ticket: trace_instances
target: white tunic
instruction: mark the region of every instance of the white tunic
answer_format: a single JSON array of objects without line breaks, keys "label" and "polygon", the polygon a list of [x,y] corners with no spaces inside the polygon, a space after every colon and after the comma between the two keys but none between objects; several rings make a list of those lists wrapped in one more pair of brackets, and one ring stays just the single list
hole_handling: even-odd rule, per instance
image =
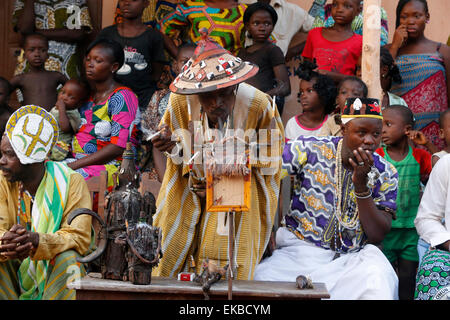
[{"label": "white tunic", "polygon": [[342,254],[339,258],[333,260],[335,252],[322,248],[298,238],[291,232],[284,227],[280,227],[277,232],[276,238],[277,248],[270,257],[263,260],[255,269],[254,280],[269,281],[295,281],[298,275],[309,276],[313,282],[324,282],[332,300],[359,300],[363,299],[386,300],[398,299],[398,278],[393,268],[382,252],[374,245],[367,244],[358,252]]},{"label": "white tunic", "polygon": [[[450,240],[450,154],[447,154],[436,163],[431,173],[421,200],[416,218],[414,222],[419,236],[433,247]],[[443,225],[442,218],[446,218]]]}]

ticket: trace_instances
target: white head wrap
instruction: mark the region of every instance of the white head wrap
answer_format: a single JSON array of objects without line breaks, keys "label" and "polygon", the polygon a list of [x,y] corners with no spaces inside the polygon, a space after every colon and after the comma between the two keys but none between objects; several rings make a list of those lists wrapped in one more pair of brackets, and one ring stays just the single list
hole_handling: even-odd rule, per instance
[{"label": "white head wrap", "polygon": [[20,108],[13,113],[7,122],[5,132],[17,156],[22,164],[30,164],[44,161],[56,142],[58,137],[58,123],[52,115],[44,109],[40,107],[32,105],[28,105]]}]

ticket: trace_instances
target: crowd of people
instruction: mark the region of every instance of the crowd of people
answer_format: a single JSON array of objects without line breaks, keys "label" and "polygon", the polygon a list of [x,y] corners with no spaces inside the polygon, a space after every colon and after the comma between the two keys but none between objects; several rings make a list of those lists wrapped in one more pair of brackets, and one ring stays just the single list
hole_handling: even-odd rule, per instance
[{"label": "crowd of people", "polygon": [[[450,47],[424,36],[430,16],[427,0],[398,0],[395,29],[390,44],[386,11],[381,7],[380,80],[383,96],[381,101],[372,98],[362,76],[363,17],[361,0],[315,0],[309,9],[281,0],[189,0],[185,1],[119,0],[114,23],[100,31],[84,49],[82,40],[93,31],[87,1],[16,0],[13,19],[14,29],[21,37],[22,49],[14,76],[0,79],[0,171],[0,273],[0,299],[75,299],[74,291],[67,288],[68,267],[76,267],[80,276],[86,273],[85,265],[76,262],[76,258],[87,254],[95,244],[90,217],[83,215],[68,223],[68,213],[77,208],[93,208],[85,181],[106,170],[111,191],[126,147],[131,141],[138,169],[161,183],[154,223],[163,230],[162,249],[165,255],[153,272],[155,276],[175,277],[182,271],[199,271],[205,259],[222,267],[228,263],[228,224],[226,212],[212,213],[206,207],[206,174],[204,164],[197,161],[192,144],[207,143],[238,130],[254,132],[259,154],[264,150],[270,158],[258,158],[250,165],[250,211],[234,216],[234,279],[294,282],[299,274],[326,285],[332,299],[443,299],[450,294],[450,237],[448,196],[450,156]],[[295,116],[283,124],[284,98],[296,91],[299,109]],[[301,61],[292,76],[300,78],[299,88],[292,88],[286,63],[295,56]],[[278,214],[280,195],[290,199],[286,214]],[[8,105],[11,94],[16,94],[21,107],[16,109]],[[290,181],[289,193],[281,195],[281,184]],[[291,41],[300,34],[306,40],[294,45]],[[78,9],[74,23],[70,14],[75,5]]]}]

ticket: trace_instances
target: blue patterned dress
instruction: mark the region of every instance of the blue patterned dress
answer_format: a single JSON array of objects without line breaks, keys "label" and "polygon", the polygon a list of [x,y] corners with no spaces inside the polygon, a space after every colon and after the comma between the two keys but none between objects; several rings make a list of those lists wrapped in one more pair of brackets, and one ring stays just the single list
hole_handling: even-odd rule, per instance
[{"label": "blue patterned dress", "polygon": [[[339,223],[334,214],[336,207],[336,180],[335,176],[336,164],[336,152],[338,144],[342,137],[323,137],[301,136],[295,140],[289,141],[285,146],[283,154],[283,170],[287,173],[296,177],[290,209],[285,218],[286,227],[300,239],[305,240],[325,249],[334,250],[335,246],[334,239],[335,231]],[[396,209],[398,174],[394,167],[379,155],[373,153],[374,163],[378,177],[372,189],[372,196],[378,209],[393,213]],[[342,198],[342,211],[345,219],[353,219],[357,205],[352,180],[352,171],[344,170],[342,186],[346,186]],[[341,232],[343,244],[339,248],[341,253],[359,251],[367,242],[367,237],[361,225],[353,230],[345,229]]]}]

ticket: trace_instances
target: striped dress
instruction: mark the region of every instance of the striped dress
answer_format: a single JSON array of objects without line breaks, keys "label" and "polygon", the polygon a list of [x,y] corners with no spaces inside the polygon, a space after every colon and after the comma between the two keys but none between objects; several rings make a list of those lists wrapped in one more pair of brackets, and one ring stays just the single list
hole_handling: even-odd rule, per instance
[{"label": "striped dress", "polygon": [[187,31],[187,36],[192,42],[197,43],[201,38],[200,29],[205,28],[209,29],[209,36],[221,45],[225,49],[236,55],[240,48],[242,48],[245,40],[245,32],[243,20],[243,16],[247,5],[241,4],[233,8],[229,8],[224,9],[208,7],[203,1],[186,1],[185,3],[177,5],[176,10],[165,17],[158,26],[161,32],[171,37],[177,37]]},{"label": "striped dress", "polygon": [[[196,194],[190,191],[189,184],[189,166],[181,164],[177,165],[172,159],[168,159],[165,174],[157,201],[157,211],[155,215],[154,225],[161,228],[163,236],[162,242],[164,257],[153,271],[154,276],[176,277],[179,272],[189,270],[190,262],[190,255],[194,257],[197,272],[201,271],[201,262],[207,259],[214,261],[220,268],[228,263],[228,227],[224,227],[225,213],[211,213],[204,210],[205,205]],[[275,216],[279,192],[281,163],[281,155],[283,143],[279,143],[279,148],[269,146],[269,151],[272,157],[278,152],[280,160],[276,165],[277,173],[268,174],[264,169],[269,165],[259,161],[252,165],[251,182],[251,203],[249,212],[241,213],[236,213],[235,220],[236,229],[234,250],[235,254],[236,278],[244,280],[253,279],[254,268],[259,263],[269,239]],[[284,131],[281,120],[276,111],[276,118],[272,117],[271,102],[264,93],[246,84],[240,83],[237,95],[234,114],[235,122],[238,113],[237,109],[248,110],[248,115],[239,118],[247,122],[242,126],[235,126],[235,128],[253,129],[276,128],[280,130],[284,142]],[[186,96],[172,93],[169,100],[169,106],[161,122],[168,124],[172,132],[188,129],[188,117]],[[198,104],[191,104],[193,121],[199,120]]]},{"label": "striped dress", "polygon": [[444,141],[439,138],[439,117],[441,112],[445,111],[448,107],[446,72],[443,57],[437,50],[435,53],[427,54],[413,54],[398,56],[396,59],[396,63],[399,67],[402,79],[402,83],[393,85],[391,92],[403,98],[414,114],[416,122],[415,129],[422,131],[431,142],[441,149],[444,147]]}]

